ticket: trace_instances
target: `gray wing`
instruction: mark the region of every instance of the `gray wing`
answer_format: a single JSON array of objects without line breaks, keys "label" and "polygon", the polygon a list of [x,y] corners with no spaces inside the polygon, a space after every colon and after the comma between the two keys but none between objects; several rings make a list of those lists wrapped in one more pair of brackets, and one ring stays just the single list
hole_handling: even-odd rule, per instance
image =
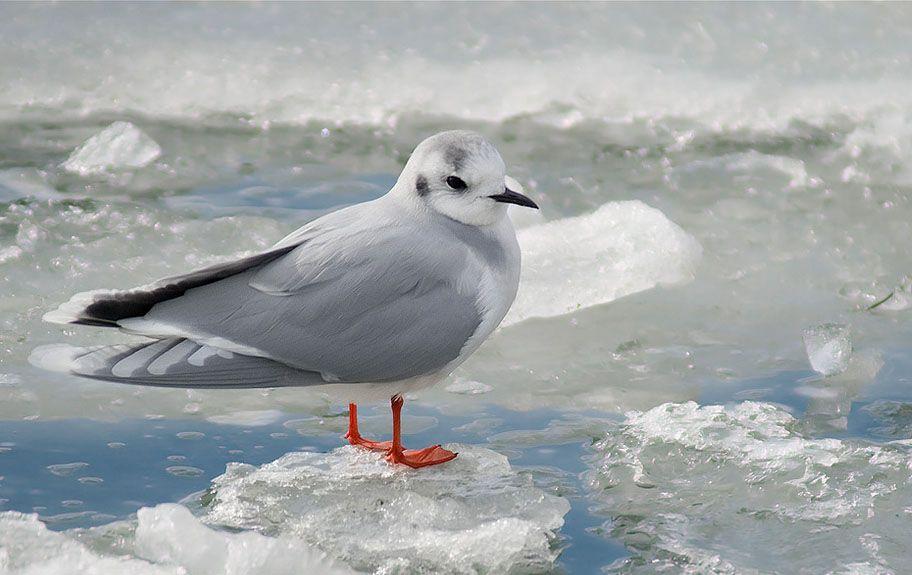
[{"label": "gray wing", "polygon": [[191,388],[252,388],[317,385],[325,383],[318,373],[299,370],[266,358],[240,355],[182,338],[166,338],[144,343],[81,348],[67,345],[50,345],[36,348],[28,358],[31,363],[42,368],[105,381],[145,386]]},{"label": "gray wing", "polygon": [[44,320],[53,323],[88,325],[103,327],[119,327],[118,322],[123,319],[142,316],[154,307],[157,303],[183,295],[187,290],[216,282],[246,270],[269,262],[289,252],[298,244],[284,241],[265,251],[232,261],[218,264],[182,275],[164,278],[150,284],[129,290],[100,290],[78,293],[58,308],[44,315]]},{"label": "gray wing", "polygon": [[[326,382],[375,382],[400,380],[437,371],[455,359],[481,322],[475,296],[482,268],[463,243],[416,226],[406,227],[375,212],[366,217],[355,210],[313,225],[296,239],[300,244],[286,254],[219,281],[186,290],[183,295],[156,304],[141,318],[124,319],[118,323],[129,331],[159,337],[182,337],[237,353],[268,358],[301,370],[319,372]],[[369,222],[370,227],[358,226],[361,221]]]}]

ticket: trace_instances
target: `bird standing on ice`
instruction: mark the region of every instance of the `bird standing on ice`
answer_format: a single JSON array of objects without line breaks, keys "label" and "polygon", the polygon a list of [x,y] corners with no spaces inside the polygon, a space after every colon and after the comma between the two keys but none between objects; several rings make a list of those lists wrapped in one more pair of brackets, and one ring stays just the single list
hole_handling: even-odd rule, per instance
[{"label": "bird standing on ice", "polygon": [[[104,290],[82,293],[44,317],[50,322],[112,327],[155,339],[142,344],[82,348],[54,345],[36,349],[31,358],[37,365],[96,379],[138,385],[184,388],[244,388],[318,385],[350,403],[349,443],[387,452],[387,460],[417,468],[449,461],[457,455],[438,445],[419,450],[403,449],[399,422],[404,393],[435,385],[472,354],[503,320],[516,295],[520,272],[520,253],[506,205],[537,207],[505,173],[504,161],[492,144],[472,132],[450,131],[428,138],[416,148],[393,188],[381,198],[340,210],[312,221],[264,252],[129,290]],[[393,432],[391,442],[370,441],[358,434],[356,402],[391,397]]]}]

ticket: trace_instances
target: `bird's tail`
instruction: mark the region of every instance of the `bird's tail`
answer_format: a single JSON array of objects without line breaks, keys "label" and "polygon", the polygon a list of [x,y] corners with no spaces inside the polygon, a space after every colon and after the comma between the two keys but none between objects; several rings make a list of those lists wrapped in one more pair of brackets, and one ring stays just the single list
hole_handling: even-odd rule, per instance
[{"label": "bird's tail", "polygon": [[101,380],[135,385],[182,388],[256,388],[292,386],[305,386],[326,383],[318,373],[295,369],[267,358],[242,355],[182,338],[168,338],[137,344],[88,347],[76,347],[64,344],[42,346],[35,349],[28,359],[32,364],[45,369]]}]

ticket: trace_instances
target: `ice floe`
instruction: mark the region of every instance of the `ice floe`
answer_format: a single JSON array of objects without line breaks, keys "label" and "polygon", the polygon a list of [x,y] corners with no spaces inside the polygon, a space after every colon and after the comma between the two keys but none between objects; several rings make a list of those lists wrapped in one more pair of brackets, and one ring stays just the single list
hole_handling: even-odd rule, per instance
[{"label": "ice floe", "polygon": [[139,509],[135,523],[121,522],[95,529],[52,532],[35,515],[8,511],[0,514],[0,572],[11,575],[121,575],[125,573],[140,575],[234,575],[319,573],[329,575],[350,574],[351,570],[328,559],[325,554],[292,537],[269,537],[250,532],[230,533],[205,526],[185,507],[174,504],[164,504],[151,508]]},{"label": "ice floe", "polygon": [[522,274],[518,296],[502,325],[506,326],[529,318],[557,316],[600,304],[662,284],[676,284],[692,279],[702,255],[702,248],[695,239],[666,217],[662,212],[639,201],[625,201],[606,203],[593,213],[554,221],[520,230],[518,236],[523,256]]},{"label": "ice floe", "polygon": [[144,167],[157,159],[162,153],[161,146],[131,122],[118,121],[113,123],[87,140],[75,150],[62,165],[65,171],[86,175]]},{"label": "ice floe", "polygon": [[506,457],[488,449],[466,445],[450,445],[460,456],[448,465],[419,471],[387,465],[382,455],[347,446],[328,453],[293,452],[260,467],[236,463],[230,465],[203,497],[198,517],[181,504],[166,504],[138,509],[135,521],[120,521],[96,528],[51,532],[37,516],[13,512],[0,512],[0,572],[11,575],[66,574],[118,575],[122,573],[190,575],[315,573],[333,575],[357,571],[386,574],[405,573],[499,574],[550,571],[559,553],[557,534],[570,507],[568,501],[534,486],[529,475],[513,471]]},{"label": "ice floe", "polygon": [[498,573],[535,572],[549,569],[557,555],[555,535],[570,507],[566,499],[546,493],[533,485],[529,477],[512,470],[505,456],[487,449],[466,445],[447,445],[460,456],[449,464],[416,472],[389,466],[380,455],[348,446],[326,453],[293,452],[258,468],[247,464],[230,464],[225,474],[214,479],[205,522],[253,531],[272,536],[294,536],[359,569],[382,573]]},{"label": "ice floe", "polygon": [[[749,402],[728,406],[700,406],[692,402],[662,405],[645,412],[628,412],[626,420],[595,445],[589,484],[602,512],[611,517],[609,532],[626,543],[634,555],[612,570],[623,573],[697,573],[834,572],[850,564],[872,572],[900,572],[907,561],[904,544],[912,535],[908,512],[897,512],[912,506],[912,445],[902,441],[879,445],[850,440],[808,438],[798,431],[798,420],[774,404]],[[756,553],[757,549],[774,549],[776,553]]]}]

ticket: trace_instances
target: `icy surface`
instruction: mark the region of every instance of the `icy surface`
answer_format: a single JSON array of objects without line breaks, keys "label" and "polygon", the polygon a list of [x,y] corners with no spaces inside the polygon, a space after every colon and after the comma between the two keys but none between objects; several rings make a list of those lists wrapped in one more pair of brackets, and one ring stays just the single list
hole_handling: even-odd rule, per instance
[{"label": "icy surface", "polygon": [[839,324],[824,324],[816,327],[809,328],[804,331],[803,337],[808,358],[812,368],[819,373],[825,376],[831,376],[843,372],[848,368],[853,349],[851,334],[847,326]]},{"label": "icy surface", "polygon": [[[904,53],[908,9],[901,6],[848,8],[834,11],[802,6],[770,11],[759,5],[739,9],[735,26],[730,12],[722,7],[678,8],[660,13],[635,6],[606,11],[594,6],[542,8],[540,20],[521,6],[441,9],[429,6],[410,10],[408,22],[395,20],[379,5],[353,15],[340,7],[244,7],[221,15],[194,5],[165,15],[144,6],[91,10],[14,9],[0,27],[4,61],[21,63],[3,69],[0,84],[10,86],[0,101],[3,117],[61,107],[72,115],[135,110],[147,115],[186,118],[224,114],[245,118],[257,125],[332,119],[317,131],[332,139],[336,122],[386,124],[404,113],[419,112],[497,122],[526,114],[562,128],[584,123],[591,118],[622,122],[640,118],[689,117],[718,128],[786,129],[793,118],[819,119],[837,113],[858,114],[909,102]],[[76,54],[59,49],[78,30],[82,49]],[[231,42],[225,42],[223,29],[234,20],[246,25],[233,25]],[[811,34],[820,28],[834,30],[830,37]],[[301,43],[300,29],[309,29],[308,43]],[[201,31],[198,22],[207,20],[213,25]],[[750,25],[763,17],[766,26]],[[53,25],[63,19],[71,28]],[[272,41],[263,43],[264,28]],[[453,86],[453,76],[464,80]]]},{"label": "icy surface", "polygon": [[[499,331],[459,370],[458,377],[494,386],[483,401],[520,409],[561,407],[629,410],[700,397],[701,381],[746,381],[809,367],[801,330],[828,321],[847,325],[859,349],[883,349],[888,362],[898,340],[912,333],[907,275],[912,268],[909,152],[912,146],[909,6],[727,5],[674,6],[659,14],[648,5],[548,6],[543,13],[526,6],[417,6],[405,24],[380,5],[355,15],[328,5],[238,6],[229,12],[190,4],[165,15],[141,4],[76,10],[72,7],[12,6],[0,23],[2,67],[0,159],[0,370],[20,380],[0,386],[0,416],[49,418],[78,413],[97,418],[156,415],[218,417],[241,411],[320,411],[327,402],[297,390],[225,393],[125,389],[37,372],[24,359],[35,346],[59,341],[82,346],[124,339],[104,330],[47,326],[39,318],[76,292],[97,288],[127,288],[265,247],[308,219],[350,203],[372,199],[390,187],[414,144],[433,131],[463,127],[481,131],[498,146],[509,170],[543,209],[510,209],[527,244],[525,285],[507,328]],[[151,169],[126,170],[129,178],[82,178],[60,168],[72,151],[118,118],[151,133],[164,151]],[[537,244],[561,251],[552,272],[535,270]],[[480,399],[447,392],[445,384],[421,397],[453,405]],[[702,245],[703,255],[694,271],[681,231]],[[637,292],[667,277],[694,278]],[[82,50],[68,50],[75,30]],[[615,235],[628,237],[630,245],[612,245]],[[303,44],[300,29],[313,32]]]},{"label": "icy surface", "polygon": [[648,289],[658,284],[673,284],[692,279],[702,251],[698,242],[658,210],[638,201],[608,203],[590,214],[547,223],[523,229],[517,234],[523,257],[523,265],[520,286],[515,302],[502,325],[506,326],[533,317],[549,317],[612,301],[620,297]]},{"label": "icy surface", "polygon": [[118,575],[126,573],[141,575],[252,575],[266,573],[277,575],[290,575],[305,572],[338,575],[348,574],[352,571],[331,561],[321,552],[298,540],[288,537],[273,538],[249,532],[237,533],[215,530],[202,524],[187,508],[174,504],[164,504],[151,508],[143,508],[138,511],[136,524],[118,523],[88,531],[52,532],[36,516],[12,512],[0,512],[0,572],[15,575]]},{"label": "icy surface", "polygon": [[118,121],[88,139],[69,156],[62,166],[67,171],[85,175],[147,166],[161,155],[162,150],[158,144],[136,126],[128,122]]},{"label": "icy surface", "polygon": [[799,423],[787,412],[772,404],[748,402],[730,406],[700,406],[692,402],[660,405],[646,412],[630,412],[623,424],[608,432],[593,448],[591,487],[603,513],[611,517],[610,533],[625,542],[635,555],[611,571],[626,573],[758,573],[837,572],[849,563],[869,572],[901,572],[909,559],[905,545],[912,533],[906,510],[912,503],[911,446],[904,442],[877,445],[858,441],[808,438],[798,431]]},{"label": "icy surface", "polygon": [[388,573],[432,572],[437,573],[501,573],[534,572],[548,569],[557,556],[555,534],[569,509],[569,502],[532,486],[530,477],[512,470],[505,457],[487,449],[465,445],[448,445],[460,455],[447,465],[415,471],[386,464],[381,455],[348,446],[327,453],[291,453],[258,468],[242,464],[231,464],[225,474],[213,480],[212,498],[205,521],[210,523],[252,530],[271,536],[286,535],[297,537],[358,569]]}]

